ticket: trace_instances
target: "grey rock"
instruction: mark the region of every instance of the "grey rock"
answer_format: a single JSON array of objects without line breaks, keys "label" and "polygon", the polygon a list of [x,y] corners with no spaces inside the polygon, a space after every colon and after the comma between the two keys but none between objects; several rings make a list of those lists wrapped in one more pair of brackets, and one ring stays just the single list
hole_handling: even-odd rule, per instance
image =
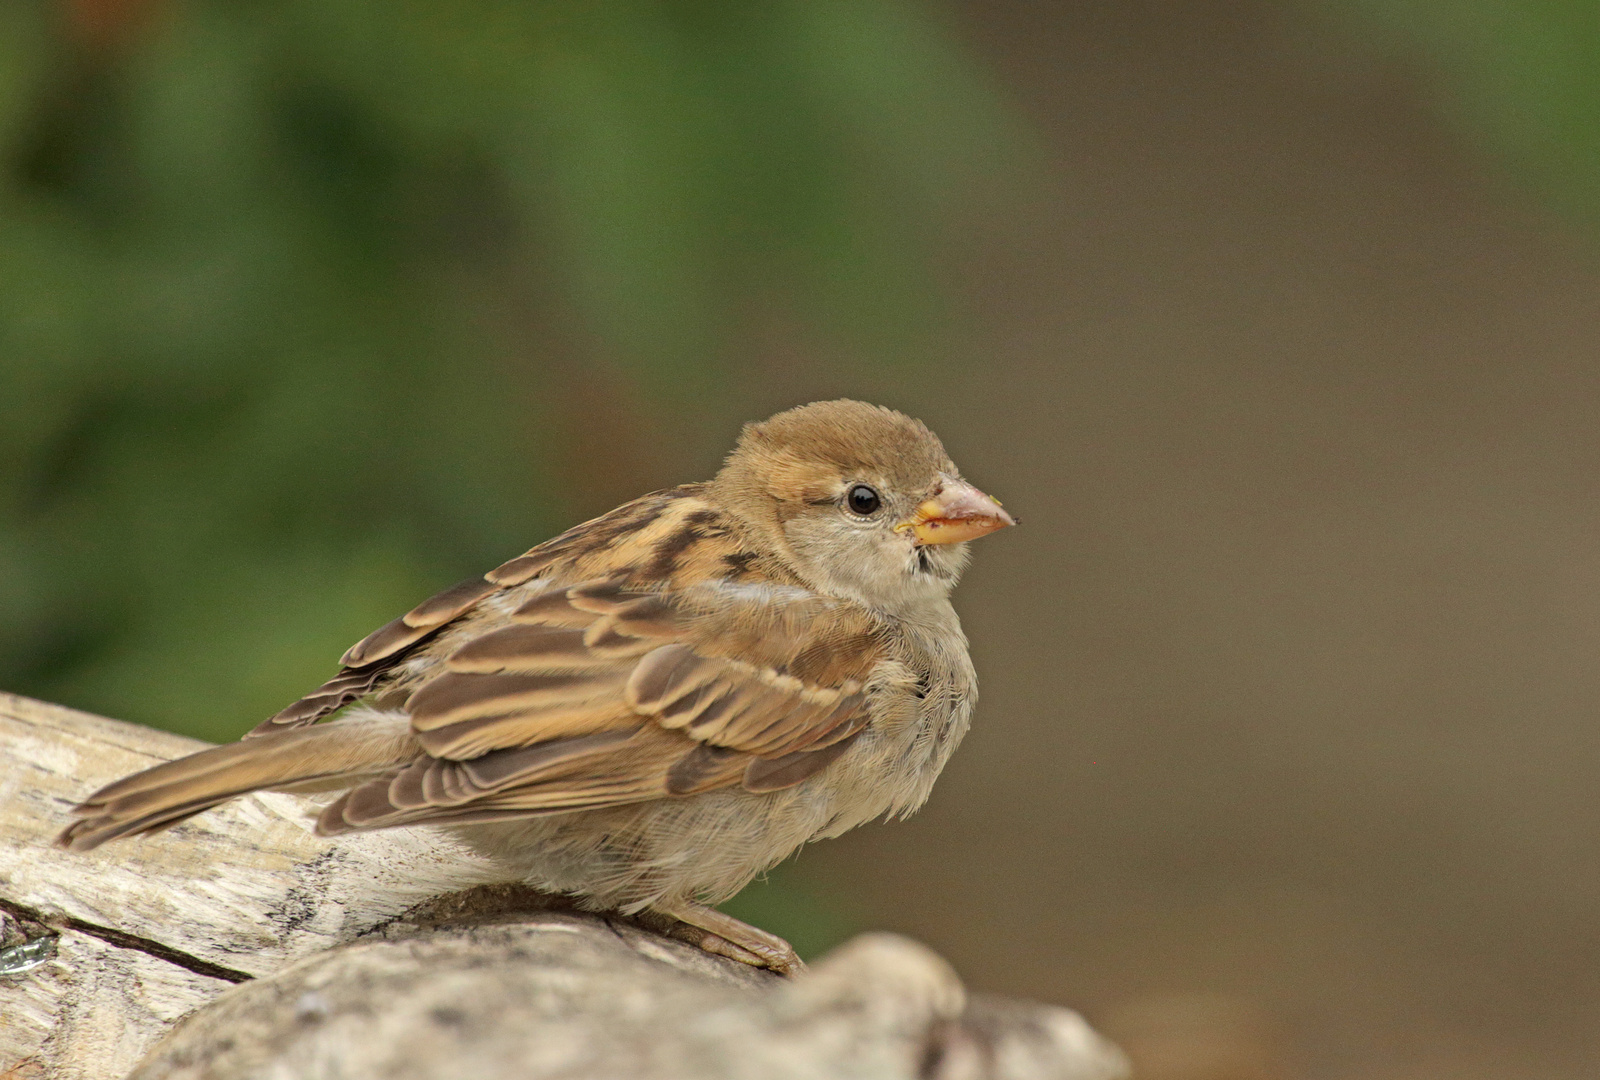
[{"label": "grey rock", "polygon": [[129,1080],[442,1080],[446,1077],[677,1080],[853,1078],[939,1080],[1111,1080],[1127,1075],[1123,1057],[1070,1010],[983,998],[969,1001],[953,971],[929,949],[888,933],[862,935],[830,954],[802,977],[785,981],[614,920],[550,910],[507,921],[425,927],[398,925],[366,940],[335,948],[229,990],[179,1025],[132,1073]]}]

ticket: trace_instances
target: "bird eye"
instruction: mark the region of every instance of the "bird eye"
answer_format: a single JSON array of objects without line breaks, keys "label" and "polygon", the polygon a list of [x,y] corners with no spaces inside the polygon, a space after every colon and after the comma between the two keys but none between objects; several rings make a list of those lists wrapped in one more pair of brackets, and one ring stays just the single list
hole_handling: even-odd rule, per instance
[{"label": "bird eye", "polygon": [[857,484],[851,488],[847,495],[847,504],[852,513],[862,516],[868,516],[876,512],[881,507],[881,500],[879,495],[872,487],[862,484]]}]

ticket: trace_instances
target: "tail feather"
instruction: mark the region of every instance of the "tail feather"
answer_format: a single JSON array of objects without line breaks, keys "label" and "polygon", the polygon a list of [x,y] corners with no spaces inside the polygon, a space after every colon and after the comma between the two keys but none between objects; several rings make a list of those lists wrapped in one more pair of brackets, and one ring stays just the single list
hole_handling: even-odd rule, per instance
[{"label": "tail feather", "polygon": [[377,714],[315,726],[262,735],[241,742],[209,748],[184,758],[166,762],[102,787],[72,811],[77,819],[58,836],[56,845],[84,852],[121,836],[160,830],[251,791],[340,787],[343,779],[352,784],[406,764],[423,753],[402,714]]}]

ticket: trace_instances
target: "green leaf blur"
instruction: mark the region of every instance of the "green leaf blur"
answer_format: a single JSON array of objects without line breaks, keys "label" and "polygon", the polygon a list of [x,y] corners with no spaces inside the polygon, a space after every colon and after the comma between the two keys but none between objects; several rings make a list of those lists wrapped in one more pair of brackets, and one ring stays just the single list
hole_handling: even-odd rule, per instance
[{"label": "green leaf blur", "polygon": [[1363,18],[1358,31],[1369,37],[1374,27],[1387,36],[1389,49],[1411,60],[1420,59],[1434,87],[1434,99],[1469,140],[1483,143],[1500,158],[1510,176],[1592,233],[1600,224],[1600,6],[1588,0],[1334,0],[1334,9]]}]

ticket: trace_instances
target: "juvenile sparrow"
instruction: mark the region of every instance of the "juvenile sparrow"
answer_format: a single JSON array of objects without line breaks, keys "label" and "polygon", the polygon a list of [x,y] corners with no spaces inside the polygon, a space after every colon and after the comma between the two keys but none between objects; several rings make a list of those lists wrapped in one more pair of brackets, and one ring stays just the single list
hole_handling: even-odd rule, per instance
[{"label": "juvenile sparrow", "polygon": [[948,598],[968,558],[967,541],[1015,523],[1000,504],[961,479],[938,439],[921,423],[889,409],[843,399],[802,406],[747,427],[715,479],[646,495],[426,601],[347,650],[337,675],[233,744],[214,747],[119,780],[85,799],[57,843],[85,851],[117,837],[160,829],[254,790],[341,792],[316,819],[320,835],[417,824],[445,827],[516,880],[571,897],[588,909],[662,914],[703,931],[702,948],[785,972],[801,965],[788,943],[712,908],[808,841],[835,836],[878,816],[906,815],[920,806],[969,724],[977,688],[965,637]]}]

